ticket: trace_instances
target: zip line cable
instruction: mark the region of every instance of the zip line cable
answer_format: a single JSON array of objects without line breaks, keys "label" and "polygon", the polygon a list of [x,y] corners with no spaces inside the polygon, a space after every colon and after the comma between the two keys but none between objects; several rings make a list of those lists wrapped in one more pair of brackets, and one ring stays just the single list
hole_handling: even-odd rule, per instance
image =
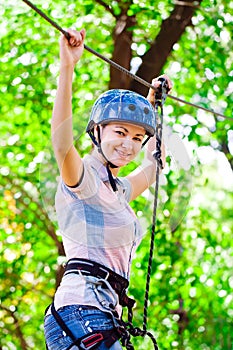
[{"label": "zip line cable", "polygon": [[[84,44],[84,49],[85,49],[99,58],[103,60],[108,63],[115,68],[129,76],[131,78],[137,81],[145,86],[154,90],[156,90],[154,86],[138,76],[132,73],[128,70],[110,59],[109,59],[91,48]],[[28,0],[21,0],[24,2],[35,11],[42,17],[47,21],[54,27],[60,31],[69,41],[71,35],[50,18],[43,12],[32,3]],[[188,102],[180,98],[167,94],[167,97],[184,104],[186,104],[195,108],[200,109],[213,114],[217,116],[221,117],[225,119],[229,119],[233,120],[233,118],[232,117],[228,117],[220,113],[201,106],[194,103]]]}]

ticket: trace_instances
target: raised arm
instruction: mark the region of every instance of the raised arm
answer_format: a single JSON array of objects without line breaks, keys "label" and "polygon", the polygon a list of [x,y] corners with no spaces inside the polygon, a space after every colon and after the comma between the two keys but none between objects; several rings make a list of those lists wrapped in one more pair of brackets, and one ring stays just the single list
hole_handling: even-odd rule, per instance
[{"label": "raised arm", "polygon": [[[156,173],[157,163],[152,154],[156,147],[156,135],[147,142],[146,149],[145,158],[142,164],[136,169],[127,177],[130,182],[132,187],[131,200],[135,199],[156,181]],[[148,93],[147,98],[151,103],[154,107],[155,97],[155,91],[151,88]],[[166,162],[165,147],[162,141],[161,150],[161,159],[164,167]],[[173,85],[167,75],[160,76],[164,78],[168,81],[169,92]],[[160,84],[161,83],[157,80],[161,77],[151,80],[154,86],[159,88]]]},{"label": "raised arm", "polygon": [[60,72],[57,91],[53,111],[51,126],[52,143],[55,155],[62,178],[65,183],[70,186],[74,186],[78,184],[81,178],[83,170],[83,166],[82,161],[78,153],[73,144],[72,104],[72,86],[74,67],[81,57],[84,47],[85,30],[84,29],[79,32],[69,29],[68,31],[71,37],[69,41],[63,35],[60,40]]}]

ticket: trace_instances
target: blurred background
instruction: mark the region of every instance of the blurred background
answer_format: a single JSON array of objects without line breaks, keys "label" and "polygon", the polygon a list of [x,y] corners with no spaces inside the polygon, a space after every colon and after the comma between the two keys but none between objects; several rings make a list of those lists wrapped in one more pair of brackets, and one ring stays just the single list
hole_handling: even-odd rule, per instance
[{"label": "blurred background", "polygon": [[[167,98],[164,109],[164,138],[167,150],[167,164],[160,181],[154,256],[152,269],[148,315],[148,328],[157,338],[159,349],[200,350],[231,350],[233,342],[233,242],[232,238],[233,224],[232,206],[233,202],[233,127],[232,104],[233,80],[232,20],[233,3],[226,0],[162,0],[158,1],[142,0],[108,0],[50,1],[37,0],[33,3],[64,28],[73,27],[77,29],[85,28],[87,32],[86,45],[118,63],[149,82],[156,76],[165,73],[171,78],[173,85],[172,95],[222,114],[222,117]],[[0,203],[0,350],[14,350],[45,349],[43,334],[43,315],[45,309],[52,299],[63,272],[64,253],[53,207],[58,175],[50,140],[50,123],[59,69],[59,32],[21,1],[7,2],[0,0],[0,73],[0,130],[1,134]],[[82,155],[92,147],[85,130],[91,106],[100,93],[110,88],[121,88],[130,89],[146,96],[147,88],[111,67],[107,63],[85,50],[82,59],[76,68],[73,89],[73,107],[75,144]],[[145,236],[134,261],[129,292],[137,301],[134,316],[134,326],[142,326],[147,263],[148,259],[154,192],[153,187],[131,204],[143,224]],[[137,338],[133,340],[136,349],[152,349],[152,342],[147,339]],[[134,162],[122,171],[123,176],[140,163]]]}]

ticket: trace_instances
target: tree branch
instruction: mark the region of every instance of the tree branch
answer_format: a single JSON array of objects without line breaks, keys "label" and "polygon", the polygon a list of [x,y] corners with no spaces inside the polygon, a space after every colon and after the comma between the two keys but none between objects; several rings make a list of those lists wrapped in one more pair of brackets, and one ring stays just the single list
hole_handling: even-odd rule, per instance
[{"label": "tree branch", "polygon": [[19,340],[21,345],[21,349],[23,350],[27,350],[28,348],[28,346],[25,340],[22,332],[20,326],[19,321],[14,312],[9,309],[6,307],[2,305],[1,304],[1,308],[7,312],[13,318],[14,322],[14,330],[16,334],[16,336]]},{"label": "tree branch", "polygon": [[[140,77],[149,82],[151,82],[153,78],[161,74],[161,71],[168,57],[172,51],[174,44],[178,42],[182,35],[185,31],[186,27],[191,25],[191,20],[195,12],[197,2],[199,4],[203,1],[201,0],[196,1],[190,0],[186,0],[186,2],[193,6],[181,5],[183,2],[176,1],[174,9],[169,17],[162,22],[161,29],[158,35],[152,44],[150,48],[142,57],[142,63],[139,68],[136,74]],[[147,93],[148,88],[144,86],[137,81],[133,80],[130,85],[130,89],[139,93],[145,96]]]},{"label": "tree branch", "polygon": [[96,0],[97,4],[98,3],[105,8],[108,12],[112,14],[112,16],[116,18],[117,17],[114,13],[114,11],[110,8],[111,7],[102,0]]},{"label": "tree branch", "polygon": [[227,142],[223,142],[219,145],[221,146],[221,150],[225,155],[227,159],[232,170],[233,170],[233,157],[230,152],[229,147]]},{"label": "tree branch", "polygon": [[[114,30],[113,34],[114,44],[114,49],[112,59],[115,62],[130,71],[130,64],[132,57],[132,51],[131,47],[133,38],[133,33],[130,29],[135,26],[136,22],[136,16],[128,16],[127,13],[133,1],[129,0],[131,1],[119,3],[121,10],[121,14],[117,17],[117,21]],[[110,79],[109,88],[112,89],[117,88],[128,89],[130,82],[130,78],[126,74],[115,69],[114,67],[110,66]]]}]

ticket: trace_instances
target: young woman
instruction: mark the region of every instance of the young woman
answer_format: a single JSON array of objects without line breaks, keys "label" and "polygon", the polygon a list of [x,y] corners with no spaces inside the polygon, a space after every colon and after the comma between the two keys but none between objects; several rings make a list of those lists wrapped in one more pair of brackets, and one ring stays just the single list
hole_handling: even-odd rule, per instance
[{"label": "young woman", "polygon": [[[81,57],[84,46],[85,30],[79,32],[69,29],[70,38],[69,43],[63,35],[60,41],[60,72],[59,81],[52,119],[52,142],[61,177],[56,196],[56,211],[67,259],[66,270],[61,283],[55,294],[54,302],[49,308],[45,317],[45,333],[46,343],[49,350],[73,349],[123,349],[118,340],[124,333],[121,326],[122,305],[132,308],[133,302],[126,294],[130,272],[130,266],[136,248],[139,244],[143,234],[139,223],[129,204],[155,181],[156,163],[151,153],[155,150],[155,129],[156,123],[154,110],[152,105],[154,101],[154,89],[149,90],[148,99],[128,90],[110,90],[101,95],[94,104],[87,127],[87,131],[93,140],[94,147],[92,153],[81,158],[73,144],[72,119],[72,83],[74,67]],[[147,160],[143,166],[124,178],[117,178],[119,169],[134,159],[140,151],[144,143],[147,143]],[[159,88],[160,82],[154,78],[153,85]],[[165,161],[164,150],[162,146],[162,161]],[[166,77],[169,89],[171,88],[171,81]]]}]

